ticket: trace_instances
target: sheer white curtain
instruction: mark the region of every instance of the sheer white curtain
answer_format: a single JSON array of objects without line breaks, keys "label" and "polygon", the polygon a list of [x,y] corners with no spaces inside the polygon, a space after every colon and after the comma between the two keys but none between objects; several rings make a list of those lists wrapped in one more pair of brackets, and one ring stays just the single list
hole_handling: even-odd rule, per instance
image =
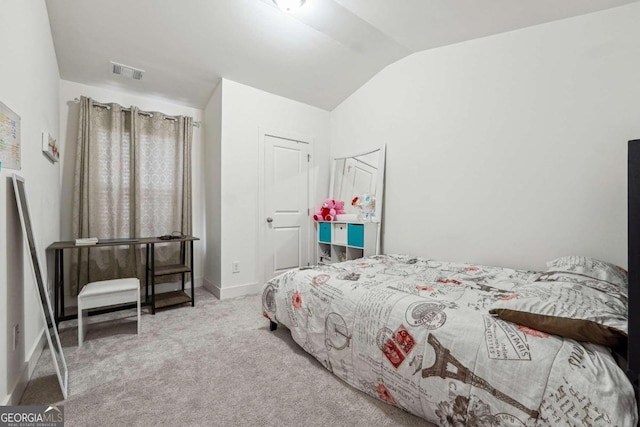
[{"label": "sheer white curtain", "polygon": [[[75,169],[72,230],[74,238],[85,237],[111,238],[122,237],[152,237],[176,231],[191,235],[191,165],[192,119],[188,117],[170,117],[160,113],[145,113],[134,107],[126,109],[117,104],[99,104],[86,97],[80,99],[79,127]],[[72,262],[71,291],[74,296],[88,282],[119,277],[137,277],[144,279],[144,254],[142,246],[121,247],[77,249],[77,258]],[[157,263],[177,263],[179,259],[179,245],[171,244],[157,248],[156,259]],[[174,276],[164,280],[175,280]]]}]

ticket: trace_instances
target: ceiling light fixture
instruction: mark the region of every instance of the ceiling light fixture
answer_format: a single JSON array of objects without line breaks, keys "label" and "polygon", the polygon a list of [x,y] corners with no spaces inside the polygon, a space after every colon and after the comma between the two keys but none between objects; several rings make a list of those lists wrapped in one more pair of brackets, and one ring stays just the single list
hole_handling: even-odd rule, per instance
[{"label": "ceiling light fixture", "polygon": [[293,13],[299,9],[303,6],[306,0],[273,0],[274,3],[283,11],[287,13]]}]

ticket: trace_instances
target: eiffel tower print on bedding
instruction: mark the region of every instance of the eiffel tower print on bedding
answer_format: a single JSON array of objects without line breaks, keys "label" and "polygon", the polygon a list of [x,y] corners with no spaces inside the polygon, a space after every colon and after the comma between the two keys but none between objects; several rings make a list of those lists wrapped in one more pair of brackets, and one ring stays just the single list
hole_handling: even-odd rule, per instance
[{"label": "eiffel tower print on bedding", "polygon": [[[632,385],[614,359],[610,347],[566,338],[504,320],[488,313],[492,305],[517,298],[519,289],[529,289],[541,280],[549,280],[544,273],[487,266],[436,261],[400,255],[380,255],[362,259],[289,271],[269,281],[263,288],[263,314],[273,322],[289,329],[294,340],[335,375],[362,392],[442,426],[554,426],[559,425],[636,426],[638,414]],[[611,289],[611,285],[589,277],[590,292],[596,288]],[[609,305],[607,292],[602,292],[604,298],[595,303],[607,313]],[[572,289],[579,289],[580,283],[571,282]]]}]

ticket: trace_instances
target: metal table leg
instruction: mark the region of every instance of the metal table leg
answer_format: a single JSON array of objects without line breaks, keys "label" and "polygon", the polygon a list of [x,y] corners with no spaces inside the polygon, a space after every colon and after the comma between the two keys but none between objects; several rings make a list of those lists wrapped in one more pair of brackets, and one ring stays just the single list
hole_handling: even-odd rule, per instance
[{"label": "metal table leg", "polygon": [[149,249],[150,245],[147,243],[145,246],[145,258],[146,256],[145,263],[145,303],[149,304],[149,278],[150,258],[150,254]]},{"label": "metal table leg", "polygon": [[152,243],[150,249],[151,247],[151,254],[150,252],[151,262],[151,268],[150,266],[151,274],[150,272],[151,280],[151,291],[152,295],[151,302],[151,311],[155,316],[155,308],[156,310],[155,301],[155,244]]},{"label": "metal table leg", "polygon": [[190,271],[191,281],[191,304],[193,308],[195,306],[195,302],[194,283],[195,282],[194,275],[194,254],[193,250],[194,242],[192,239],[190,242],[190,265],[191,273]]},{"label": "metal table leg", "polygon": [[65,317],[65,306],[64,283],[64,253],[62,249],[58,250],[59,254],[59,268],[60,266],[59,275],[59,289],[58,289],[60,301],[60,317]]}]

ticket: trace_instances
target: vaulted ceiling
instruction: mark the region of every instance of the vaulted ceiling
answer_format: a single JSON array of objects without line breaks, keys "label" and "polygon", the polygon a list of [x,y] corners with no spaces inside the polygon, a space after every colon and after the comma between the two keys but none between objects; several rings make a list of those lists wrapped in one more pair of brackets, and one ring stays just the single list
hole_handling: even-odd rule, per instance
[{"label": "vaulted ceiling", "polygon": [[[203,108],[221,77],[325,109],[331,110],[387,65],[415,52],[627,4],[638,0],[354,0],[310,0],[295,14],[284,14],[269,0],[46,0],[61,79],[161,98],[192,107]],[[110,60],[146,70],[141,81],[129,80],[111,73]]]}]

